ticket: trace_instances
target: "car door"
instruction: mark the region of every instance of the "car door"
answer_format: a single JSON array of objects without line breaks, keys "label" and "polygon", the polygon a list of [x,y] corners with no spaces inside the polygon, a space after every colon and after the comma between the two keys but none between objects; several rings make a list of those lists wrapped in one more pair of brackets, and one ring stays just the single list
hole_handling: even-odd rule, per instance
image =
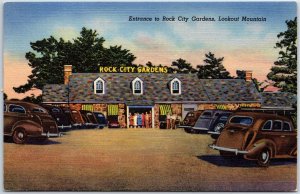
[{"label": "car door", "polygon": [[281,146],[280,154],[282,155],[286,155],[290,154],[290,153],[295,146],[296,148],[297,142],[297,133],[293,128],[291,123],[287,121],[284,121],[283,123],[283,127],[280,140]]},{"label": "car door", "polygon": [[16,122],[19,122],[17,121],[28,119],[25,108],[22,106],[14,104],[9,104],[5,113],[4,117],[4,121],[5,125],[4,132],[6,134],[10,134],[12,133],[12,129]]}]

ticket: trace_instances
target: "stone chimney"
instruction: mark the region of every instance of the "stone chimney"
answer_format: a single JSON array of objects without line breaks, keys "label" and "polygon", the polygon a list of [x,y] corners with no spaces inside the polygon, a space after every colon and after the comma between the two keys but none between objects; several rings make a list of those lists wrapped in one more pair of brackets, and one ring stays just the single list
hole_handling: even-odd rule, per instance
[{"label": "stone chimney", "polygon": [[64,84],[67,85],[69,84],[69,76],[72,75],[72,65],[64,65]]},{"label": "stone chimney", "polygon": [[252,71],[250,70],[246,70],[245,72],[246,76],[245,74],[245,80],[248,81],[252,81]]}]

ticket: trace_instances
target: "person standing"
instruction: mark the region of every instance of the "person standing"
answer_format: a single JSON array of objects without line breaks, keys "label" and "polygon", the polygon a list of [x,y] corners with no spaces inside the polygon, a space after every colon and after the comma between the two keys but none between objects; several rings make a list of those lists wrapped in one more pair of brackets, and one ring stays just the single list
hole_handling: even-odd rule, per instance
[{"label": "person standing", "polygon": [[145,128],[145,114],[143,113],[141,114],[142,120],[142,128]]},{"label": "person standing", "polygon": [[146,128],[149,128],[149,116],[148,112],[146,112],[145,117],[145,124]]},{"label": "person standing", "polygon": [[134,128],[138,127],[137,126],[137,114],[135,112],[133,117],[134,119]]},{"label": "person standing", "polygon": [[167,121],[167,127],[165,128],[170,129],[171,127],[171,115],[170,111],[167,115],[167,119],[166,117]]},{"label": "person standing", "polygon": [[137,123],[138,127],[141,127],[142,125],[142,115],[138,113],[137,116]]},{"label": "person standing", "polygon": [[129,117],[129,127],[132,127],[133,129],[134,125],[134,117],[132,113],[131,113]]}]

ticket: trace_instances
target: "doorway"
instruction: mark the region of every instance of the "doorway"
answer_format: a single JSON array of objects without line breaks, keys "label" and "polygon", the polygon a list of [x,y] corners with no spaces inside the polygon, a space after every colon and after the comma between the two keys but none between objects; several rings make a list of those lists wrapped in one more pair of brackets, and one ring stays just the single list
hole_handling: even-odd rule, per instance
[{"label": "doorway", "polygon": [[153,106],[127,106],[127,128],[154,128],[154,110]]}]

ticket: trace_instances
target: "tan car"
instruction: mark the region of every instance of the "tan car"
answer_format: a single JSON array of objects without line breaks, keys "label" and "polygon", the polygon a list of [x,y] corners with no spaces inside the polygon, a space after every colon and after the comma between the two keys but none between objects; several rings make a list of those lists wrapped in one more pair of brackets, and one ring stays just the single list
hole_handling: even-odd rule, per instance
[{"label": "tan car", "polygon": [[236,112],[228,120],[227,124],[214,144],[208,146],[211,148],[220,151],[220,154],[224,156],[241,155],[246,159],[251,160],[256,160],[259,166],[268,166],[271,158],[297,158],[297,132],[294,128],[291,120],[284,116],[280,116],[273,114],[246,112]]},{"label": "tan car", "polygon": [[26,102],[18,101],[5,101],[4,106],[4,135],[12,137],[14,143],[21,144],[25,143],[30,138],[35,138],[46,139],[49,137],[56,137],[60,136],[55,120],[51,117],[45,109],[38,105]]}]

